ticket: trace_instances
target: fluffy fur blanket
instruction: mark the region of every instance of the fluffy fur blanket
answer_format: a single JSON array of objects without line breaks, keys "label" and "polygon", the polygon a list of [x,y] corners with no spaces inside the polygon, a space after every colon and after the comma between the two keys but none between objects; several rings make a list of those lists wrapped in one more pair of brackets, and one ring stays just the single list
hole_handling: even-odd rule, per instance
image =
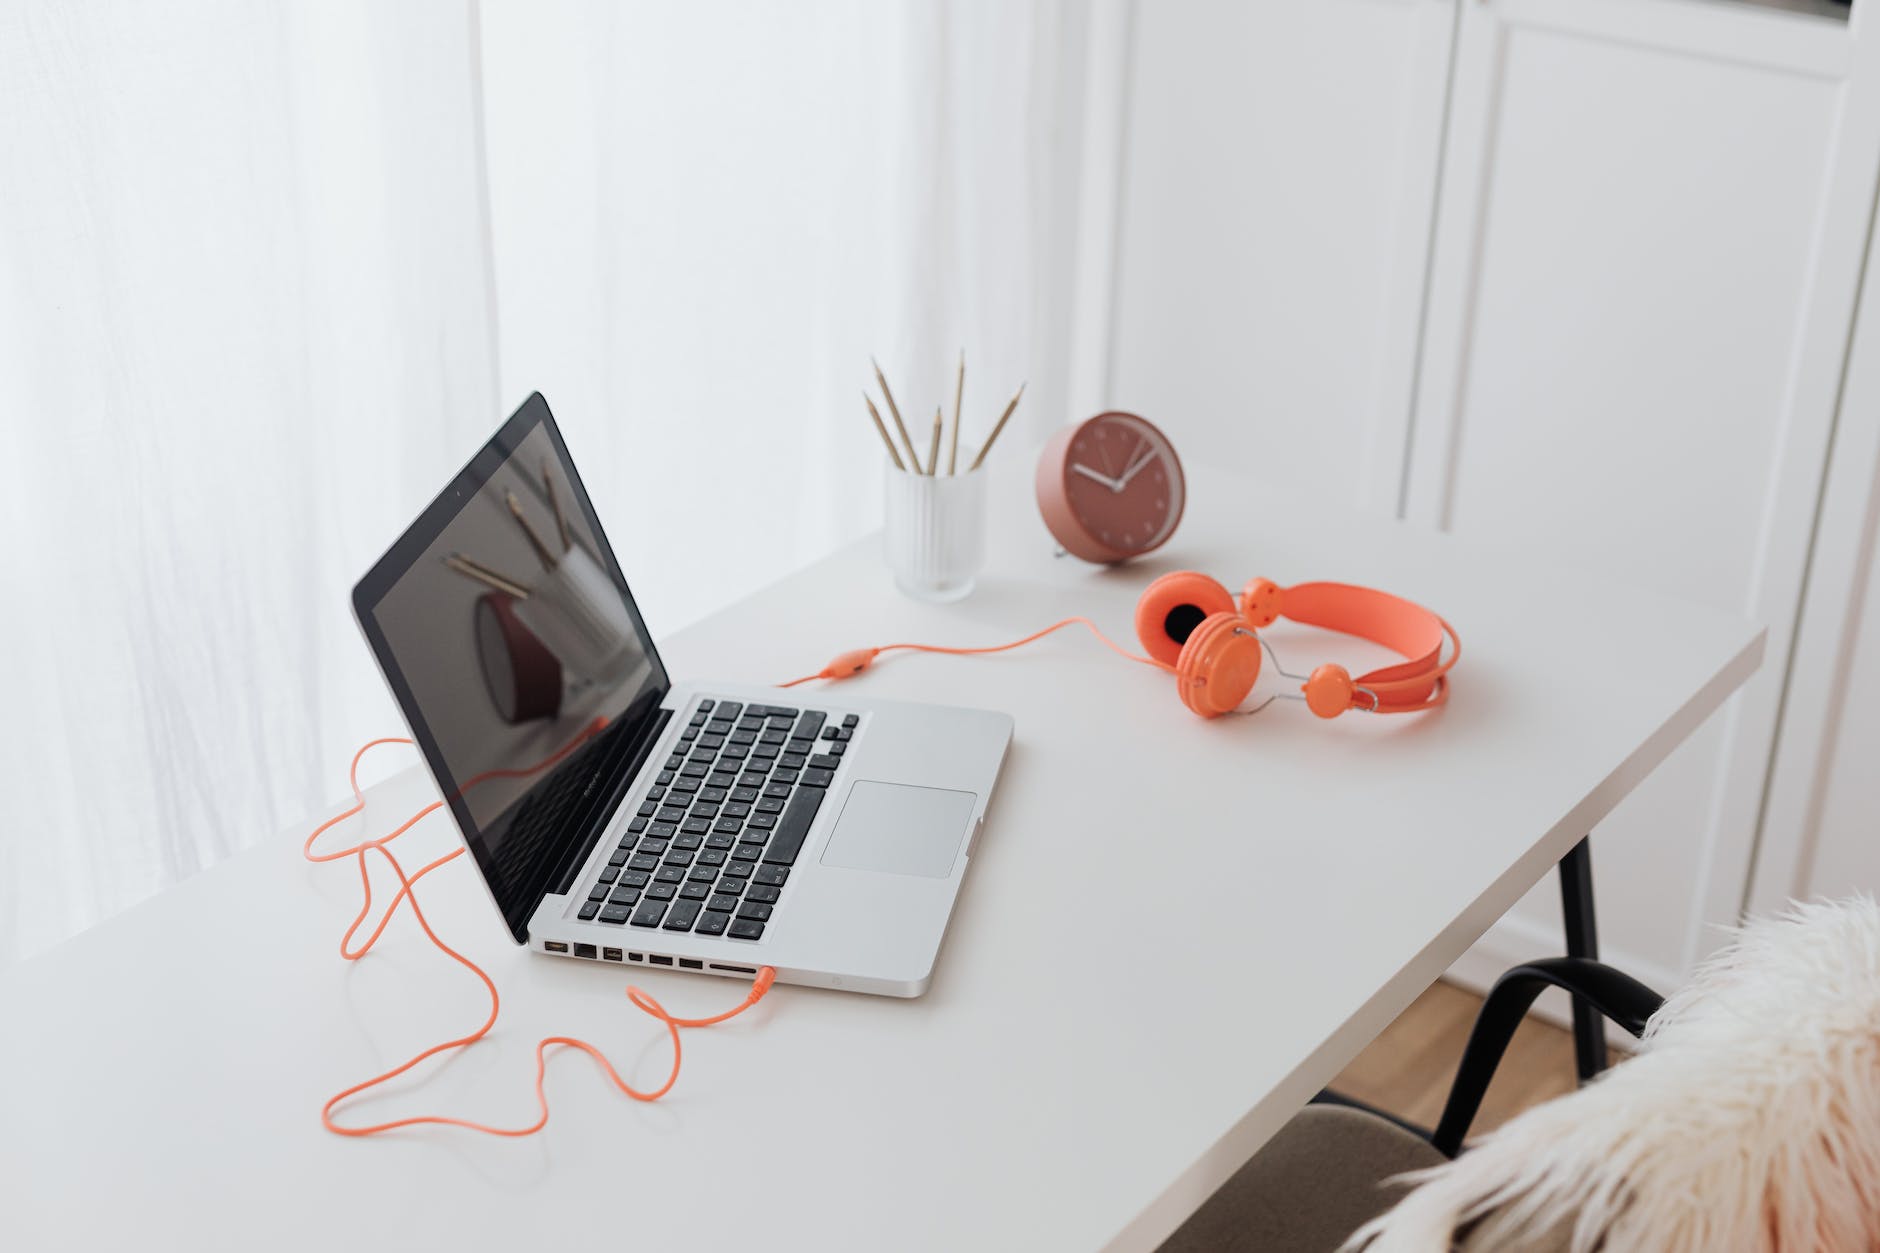
[{"label": "fluffy fur blanket", "polygon": [[1356,1233],[1346,1247],[1374,1253],[1447,1253],[1465,1229],[1467,1249],[1567,1248],[1576,1253],[1769,1251],[1880,1250],[1880,908],[1864,897],[1796,906],[1784,916],[1752,921],[1650,1020],[1638,1053],[1577,1092],[1536,1107],[1483,1138],[1453,1163],[1408,1177],[1422,1182],[1394,1209]]}]

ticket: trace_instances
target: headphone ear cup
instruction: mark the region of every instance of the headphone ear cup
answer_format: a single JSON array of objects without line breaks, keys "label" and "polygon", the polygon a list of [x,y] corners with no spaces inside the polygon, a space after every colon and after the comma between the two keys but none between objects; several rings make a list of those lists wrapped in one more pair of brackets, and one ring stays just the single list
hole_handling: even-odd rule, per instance
[{"label": "headphone ear cup", "polygon": [[1171,669],[1175,667],[1186,643],[1205,620],[1214,615],[1235,613],[1234,598],[1220,582],[1204,574],[1193,571],[1177,571],[1158,577],[1145,589],[1136,607],[1135,624],[1138,639],[1147,655]]},{"label": "headphone ear cup", "polygon": [[1179,696],[1187,707],[1204,718],[1216,717],[1236,709],[1252,690],[1261,668],[1262,650],[1258,639],[1236,611],[1212,614],[1193,632],[1179,654],[1176,670]]}]

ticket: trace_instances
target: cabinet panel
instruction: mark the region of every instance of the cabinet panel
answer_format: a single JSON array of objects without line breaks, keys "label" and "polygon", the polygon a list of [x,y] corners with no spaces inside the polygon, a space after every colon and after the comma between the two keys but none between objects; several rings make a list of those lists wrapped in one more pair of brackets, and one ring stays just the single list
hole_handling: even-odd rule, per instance
[{"label": "cabinet panel", "polygon": [[1397,506],[1454,10],[1452,0],[1312,0],[1226,5],[1199,0],[1159,0],[1135,10],[1108,393],[1111,404],[1140,410],[1165,426],[1185,449],[1274,479],[1320,468],[1330,490],[1392,510]]},{"label": "cabinet panel", "polygon": [[[1859,262],[1872,171],[1844,161],[1848,29],[1824,18],[1722,5],[1495,0],[1466,7],[1458,32],[1456,73],[1406,497],[1408,517],[1516,546],[1551,566],[1606,570],[1769,622],[1768,662],[1746,693],[1629,798],[1595,833],[1594,860],[1603,938],[1614,955],[1650,979],[1674,980],[1713,940],[1705,921],[1729,921],[1742,897],[1788,643]],[[1505,929],[1520,947],[1557,936],[1551,883],[1517,908]],[[1569,575],[1561,585],[1561,613],[1625,613],[1625,605],[1578,603]]]}]

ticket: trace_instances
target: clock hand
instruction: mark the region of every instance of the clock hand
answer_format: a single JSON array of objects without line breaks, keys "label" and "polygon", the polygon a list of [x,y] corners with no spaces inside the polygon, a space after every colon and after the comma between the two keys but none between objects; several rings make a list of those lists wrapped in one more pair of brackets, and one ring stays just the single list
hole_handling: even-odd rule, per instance
[{"label": "clock hand", "polygon": [[1128,467],[1116,485],[1118,490],[1126,487],[1132,478],[1155,459],[1155,450],[1151,447]]},{"label": "clock hand", "polygon": [[1074,472],[1080,473],[1093,480],[1109,488],[1113,491],[1117,490],[1119,485],[1115,480],[1099,473],[1080,463],[1072,463],[1070,468]]}]

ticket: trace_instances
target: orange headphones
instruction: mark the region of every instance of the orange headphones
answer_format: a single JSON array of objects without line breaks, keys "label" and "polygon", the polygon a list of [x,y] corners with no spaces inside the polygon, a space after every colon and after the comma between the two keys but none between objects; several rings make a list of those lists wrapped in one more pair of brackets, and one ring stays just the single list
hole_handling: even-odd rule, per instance
[{"label": "orange headphones", "polygon": [[[1302,677],[1274,667],[1283,677],[1301,679],[1305,702],[1319,717],[1330,718],[1351,709],[1374,713],[1412,713],[1441,706],[1448,698],[1447,674],[1460,655],[1460,640],[1446,621],[1423,607],[1379,590],[1338,583],[1304,583],[1285,589],[1262,577],[1248,582],[1237,600],[1219,581],[1196,571],[1179,571],[1158,578],[1144,591],[1135,611],[1136,632],[1147,656],[1131,653],[1108,638],[1087,617],[1070,617],[1015,641],[993,646],[966,648],[904,643],[845,651],[818,672],[780,685],[789,688],[809,681],[847,679],[869,667],[882,652],[905,650],[961,655],[986,654],[1015,649],[1072,624],[1081,624],[1119,655],[1175,674],[1182,703],[1207,719],[1234,711],[1251,691],[1260,673],[1262,650],[1271,652],[1256,632],[1280,617],[1369,640],[1404,656],[1408,660],[1353,678],[1345,667],[1328,662]],[[1444,637],[1453,643],[1449,658],[1441,658]]]},{"label": "orange headphones", "polygon": [[[1235,710],[1251,691],[1260,673],[1264,643],[1256,632],[1282,618],[1367,639],[1409,659],[1353,678],[1344,666],[1323,663],[1304,678],[1302,688],[1307,705],[1318,717],[1332,718],[1352,708],[1375,713],[1415,712],[1441,706],[1449,696],[1446,674],[1461,653],[1454,629],[1436,614],[1409,601],[1378,590],[1339,583],[1304,583],[1285,589],[1262,577],[1247,582],[1237,601],[1220,582],[1196,571],[1179,571],[1157,578],[1144,592],[1134,613],[1137,636],[1150,660],[1175,674],[1183,704],[1202,717],[1215,717]],[[1455,645],[1446,661],[1441,656],[1445,636]]]}]

